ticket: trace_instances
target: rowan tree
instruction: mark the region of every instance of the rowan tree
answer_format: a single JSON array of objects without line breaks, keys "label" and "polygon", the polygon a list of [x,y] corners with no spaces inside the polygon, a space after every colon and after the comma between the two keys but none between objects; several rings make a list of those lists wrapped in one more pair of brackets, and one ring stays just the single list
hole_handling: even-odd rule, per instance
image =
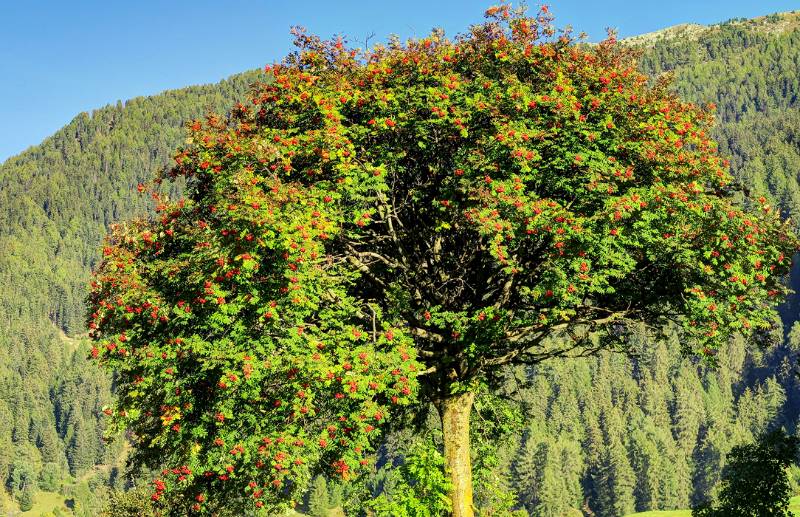
[{"label": "rowan tree", "polygon": [[[403,43],[396,39],[361,53],[340,40],[324,41],[297,29],[298,51],[267,70],[248,103],[236,105],[229,117],[190,122],[188,141],[153,187],[157,215],[114,228],[92,287],[94,357],[117,373],[119,402],[109,413],[134,434],[138,462],[164,467],[151,498],[171,501],[171,511],[210,511],[219,506],[273,508],[288,502],[320,469],[347,479],[369,462],[369,452],[395,409],[432,402],[440,412],[453,515],[473,515],[469,431],[474,392],[481,385],[494,386],[502,365],[535,363],[625,347],[630,328],[678,326],[684,349],[713,359],[719,344],[733,333],[751,334],[769,327],[798,241],[773,207],[740,195],[710,136],[713,110],[681,102],[662,81],[653,85],[636,68],[635,55],[612,37],[597,45],[586,45],[553,28],[546,8],[533,17],[504,5],[488,9],[486,22],[449,41],[441,31]],[[186,181],[186,197],[172,201],[159,193],[159,181]]]}]

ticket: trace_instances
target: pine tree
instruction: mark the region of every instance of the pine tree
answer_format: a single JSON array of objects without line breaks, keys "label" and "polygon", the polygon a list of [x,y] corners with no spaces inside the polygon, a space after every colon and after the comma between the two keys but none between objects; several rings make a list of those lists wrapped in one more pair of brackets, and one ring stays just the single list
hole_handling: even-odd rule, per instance
[{"label": "pine tree", "polygon": [[18,499],[19,505],[20,510],[24,512],[31,510],[33,506],[34,502],[34,487],[31,485],[27,485],[21,492]]},{"label": "pine tree", "polygon": [[606,441],[605,455],[603,459],[605,474],[603,481],[604,493],[601,497],[603,508],[608,511],[607,515],[614,516],[623,516],[635,511],[635,501],[634,492],[636,485],[636,477],[631,465],[624,439],[625,431],[623,425],[623,417],[615,406],[605,415],[604,422]]},{"label": "pine tree", "polygon": [[308,514],[314,517],[328,517],[329,509],[332,507],[330,503],[328,490],[326,481],[324,477],[319,475],[314,478],[312,483],[307,502]]},{"label": "pine tree", "polygon": [[519,503],[527,509],[529,513],[534,513],[538,508],[541,498],[541,471],[543,464],[545,444],[547,439],[547,430],[544,426],[544,420],[530,420],[529,428],[524,431],[522,442],[513,461],[513,488],[518,497]]},{"label": "pine tree", "polygon": [[573,441],[569,435],[551,436],[545,444],[541,460],[540,488],[539,503],[534,514],[544,517],[562,517],[578,510],[583,499],[580,479],[583,469],[583,460],[579,445]]},{"label": "pine tree", "polygon": [[96,449],[91,437],[85,429],[86,425],[82,417],[78,416],[74,421],[71,431],[71,439],[67,448],[67,458],[71,474],[77,476],[95,465],[95,453]]}]

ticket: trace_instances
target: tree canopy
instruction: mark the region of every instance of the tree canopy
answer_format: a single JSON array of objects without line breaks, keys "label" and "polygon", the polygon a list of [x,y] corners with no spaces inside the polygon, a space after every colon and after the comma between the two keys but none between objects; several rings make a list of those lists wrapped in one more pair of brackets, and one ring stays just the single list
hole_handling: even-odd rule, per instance
[{"label": "tree canopy", "polygon": [[[133,431],[140,463],[168,466],[154,482],[153,500],[167,499],[176,511],[205,511],[220,505],[271,507],[286,503],[321,469],[347,479],[369,463],[369,452],[396,408],[430,399],[441,412],[454,515],[472,515],[468,419],[475,385],[494,382],[498,365],[527,364],[624,347],[632,324],[679,327],[684,348],[711,358],[729,335],[768,329],[786,288],[783,281],[798,240],[767,201],[742,198],[710,136],[712,112],[684,102],[636,70],[635,54],[611,38],[596,46],[583,45],[552,28],[546,9],[533,18],[506,5],[487,10],[487,22],[450,41],[439,31],[422,40],[394,41],[361,54],[341,40],[324,41],[297,30],[298,52],[268,69],[268,78],[253,87],[252,104],[236,106],[228,120],[213,116],[190,123],[187,144],[152,188],[158,215],[115,227],[93,284],[92,355],[118,373],[119,402],[109,413]],[[170,199],[157,184],[179,178],[186,179],[186,198]]]},{"label": "tree canopy", "polygon": [[723,481],[719,496],[719,502],[715,505],[708,504],[694,508],[692,515],[698,517],[752,516],[757,517],[767,516],[788,517],[794,514],[789,509],[790,488],[786,469],[797,461],[799,439],[795,436],[788,436],[783,429],[775,429],[759,437],[756,443],[740,445],[733,448],[728,456],[728,463],[723,472]]}]

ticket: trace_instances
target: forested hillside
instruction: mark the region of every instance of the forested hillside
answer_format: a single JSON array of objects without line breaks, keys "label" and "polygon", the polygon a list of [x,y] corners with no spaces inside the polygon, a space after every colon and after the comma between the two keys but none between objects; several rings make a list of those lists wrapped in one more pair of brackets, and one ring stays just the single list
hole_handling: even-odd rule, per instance
[{"label": "forested hillside", "polygon": [[[36,490],[65,491],[80,502],[75,512],[93,516],[101,503],[89,494],[105,485],[120,487],[126,483],[116,466],[125,452],[119,443],[107,448],[102,441],[102,406],[110,399],[111,381],[84,360],[88,352],[82,342],[86,285],[108,225],[147,208],[148,200],[136,194],[136,185],[165,165],[184,136],[182,124],[209,111],[223,113],[244,95],[256,73],[246,73],[214,85],[188,88],[121,103],[80,115],[49,139],[0,165],[0,444],[0,478],[16,503],[0,496],[0,506],[26,504]],[[684,508],[715,490],[726,451],[772,425],[783,424],[795,433],[800,403],[795,367],[800,343],[800,330],[789,331],[798,314],[796,297],[784,309],[785,336],[775,335],[780,344],[762,352],[736,340],[722,356],[720,367],[714,371],[678,354],[676,343],[641,343],[637,357],[610,355],[508,372],[509,414],[518,414],[502,432],[492,428],[484,441],[496,453],[480,463],[478,501],[484,508],[514,507],[535,515],[623,515],[638,510]],[[800,15],[786,13],[752,21],[736,20],[708,28],[698,27],[635,39],[643,49],[642,68],[654,77],[671,72],[675,91],[691,101],[716,103],[720,121],[715,135],[745,188],[770,196],[795,221],[800,221]],[[308,496],[305,509],[317,516],[342,501],[341,489],[318,479]],[[391,466],[407,443],[407,437],[393,436],[382,452],[382,464]],[[391,475],[382,470],[368,481],[367,492],[392,491]]]},{"label": "forested hillside", "polygon": [[[101,408],[109,402],[111,382],[86,361],[87,351],[80,338],[85,332],[85,301],[90,272],[109,224],[147,208],[148,200],[134,194],[137,183],[146,180],[169,160],[171,153],[184,137],[183,123],[212,111],[223,113],[235,100],[244,96],[255,75],[247,72],[212,86],[191,87],[146,98],[139,98],[78,115],[73,121],[39,145],[5,162],[0,168],[0,370],[0,478],[18,500],[26,498],[25,492],[41,487],[57,489],[61,479],[71,475],[87,481],[86,473],[95,465],[115,464],[120,452],[118,445],[108,449],[102,442]],[[117,473],[104,469],[105,481]],[[45,481],[46,475],[56,478],[55,482]]]}]

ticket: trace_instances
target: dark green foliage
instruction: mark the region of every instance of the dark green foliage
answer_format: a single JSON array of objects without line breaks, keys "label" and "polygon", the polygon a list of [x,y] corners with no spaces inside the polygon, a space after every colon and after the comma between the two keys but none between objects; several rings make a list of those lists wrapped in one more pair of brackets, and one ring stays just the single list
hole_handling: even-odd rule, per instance
[{"label": "dark green foliage", "polygon": [[33,506],[34,498],[34,490],[31,486],[27,486],[21,493],[19,499],[19,506],[21,511],[26,511],[30,510]]},{"label": "dark green foliage", "polygon": [[557,516],[586,506],[599,515],[623,515],[632,511],[685,508],[716,489],[726,454],[734,444],[751,441],[765,430],[776,403],[783,393],[772,377],[754,384],[754,389],[738,386],[734,379],[746,378],[775,360],[776,350],[760,358],[746,352],[744,342],[734,341],[720,354],[723,359],[718,369],[709,369],[681,356],[673,347],[663,342],[632,358],[610,355],[559,364],[545,364],[526,371],[516,371],[518,386],[513,395],[526,419],[524,430],[509,454],[503,453],[498,470],[504,473],[520,504],[532,515]]},{"label": "dark green foliage", "polygon": [[326,517],[330,508],[331,508],[327,484],[325,478],[322,476],[316,476],[311,485],[311,489],[308,495],[307,512],[311,517]]},{"label": "dark green foliage", "polygon": [[691,514],[696,517],[727,517],[731,516],[744,517],[789,517],[793,514],[789,510],[790,487],[786,469],[797,460],[798,448],[800,441],[796,436],[788,436],[781,428],[765,434],[755,443],[735,446],[727,456],[728,463],[722,474],[723,479],[718,504],[698,506]]}]

